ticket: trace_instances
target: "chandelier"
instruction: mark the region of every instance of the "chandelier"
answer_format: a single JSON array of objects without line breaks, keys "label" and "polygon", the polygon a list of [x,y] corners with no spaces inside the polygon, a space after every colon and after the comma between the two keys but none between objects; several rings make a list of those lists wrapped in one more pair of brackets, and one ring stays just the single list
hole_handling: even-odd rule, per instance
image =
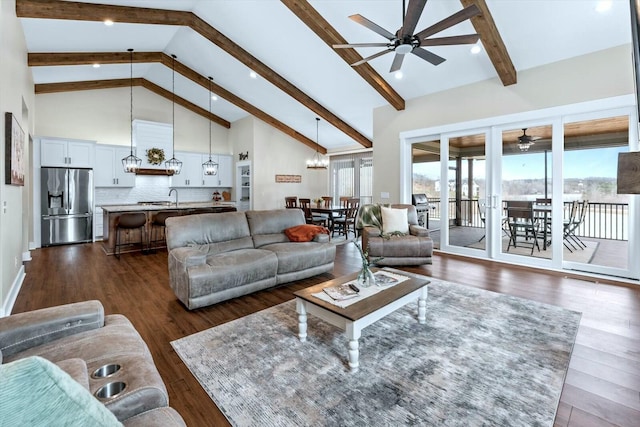
[{"label": "chandelier", "polygon": [[[209,160],[202,164],[203,171],[205,175],[213,176],[217,175],[219,165],[212,160],[211,150],[212,138],[212,122],[210,117],[209,124]],[[209,79],[209,112],[211,116],[211,109],[212,92],[211,83],[213,79],[212,77],[208,77]]]},{"label": "chandelier", "polygon": [[130,54],[130,127],[130,155],[122,159],[122,163],[125,173],[135,173],[141,166],[142,160],[133,154],[133,49],[127,49]]},{"label": "chandelier", "polygon": [[307,169],[327,169],[329,163],[327,159],[321,158],[318,149],[319,144],[318,143],[318,134],[319,124],[320,118],[316,118],[316,149],[314,157],[306,162]]},{"label": "chandelier", "polygon": [[172,82],[172,128],[173,132],[172,139],[172,159],[165,161],[165,168],[168,174],[172,175],[176,175],[180,174],[182,166],[182,162],[175,158],[175,63],[176,55],[171,54],[173,59],[172,64],[173,73]]}]

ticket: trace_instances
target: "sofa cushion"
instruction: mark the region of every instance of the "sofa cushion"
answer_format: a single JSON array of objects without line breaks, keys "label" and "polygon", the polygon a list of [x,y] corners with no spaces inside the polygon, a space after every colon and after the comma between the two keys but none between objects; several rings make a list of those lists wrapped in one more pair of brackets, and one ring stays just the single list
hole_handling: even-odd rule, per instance
[{"label": "sofa cushion", "polygon": [[55,363],[58,367],[68,374],[71,378],[88,390],[89,390],[89,378],[88,369],[85,361],[79,358],[73,358],[64,360]]},{"label": "sofa cushion", "polygon": [[272,251],[259,249],[242,249],[208,256],[204,265],[187,267],[190,284],[190,293],[189,298],[196,298],[258,281],[275,277],[279,260]]},{"label": "sofa cushion", "polygon": [[298,209],[278,209],[280,210],[258,211],[247,211],[245,212],[251,234],[256,248],[259,248],[265,245],[275,243],[290,242],[284,232],[285,229],[306,223],[302,210]]},{"label": "sofa cushion", "polygon": [[308,242],[313,240],[316,235],[321,234],[329,234],[329,230],[325,227],[317,225],[309,224],[304,224],[285,229],[284,232],[288,239],[293,242]]},{"label": "sofa cushion", "polygon": [[384,207],[381,207],[382,223],[382,230],[383,234],[399,233],[403,233],[405,234],[409,232],[409,227],[407,213],[407,209],[396,209]]},{"label": "sofa cushion", "polygon": [[44,359],[37,357],[29,357],[11,363],[0,365],[0,397],[0,410],[3,425],[20,426],[49,426],[53,425],[78,426],[123,426],[111,412],[95,398],[81,385],[76,382],[60,368]]},{"label": "sofa cushion", "polygon": [[254,247],[249,232],[249,227],[244,212],[224,212],[218,213],[178,216],[167,218],[166,223],[166,237],[168,250],[180,247],[195,246],[240,240],[234,243],[234,249]]},{"label": "sofa cushion", "polygon": [[336,249],[335,245],[328,243],[304,242],[290,242],[286,243],[276,243],[264,246],[263,248],[273,252],[277,257],[277,273],[282,274],[309,269],[334,262]]}]

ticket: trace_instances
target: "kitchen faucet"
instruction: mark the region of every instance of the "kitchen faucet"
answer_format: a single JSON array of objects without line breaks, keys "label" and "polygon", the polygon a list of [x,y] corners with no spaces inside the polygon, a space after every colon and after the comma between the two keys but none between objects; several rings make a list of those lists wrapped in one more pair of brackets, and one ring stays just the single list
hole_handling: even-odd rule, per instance
[{"label": "kitchen faucet", "polygon": [[175,192],[175,206],[178,207],[178,193],[177,189],[173,188],[171,188],[169,194],[167,195],[171,196],[172,192],[176,191]]}]

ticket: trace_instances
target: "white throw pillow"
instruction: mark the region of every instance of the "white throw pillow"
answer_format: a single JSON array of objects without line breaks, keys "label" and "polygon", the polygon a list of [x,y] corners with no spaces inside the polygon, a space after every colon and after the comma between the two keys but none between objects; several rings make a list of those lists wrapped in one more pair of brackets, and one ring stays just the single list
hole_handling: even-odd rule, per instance
[{"label": "white throw pillow", "polygon": [[406,208],[402,209],[396,209],[384,207],[381,207],[382,216],[382,220],[383,234],[388,234],[394,232],[409,233],[408,216],[408,211]]}]

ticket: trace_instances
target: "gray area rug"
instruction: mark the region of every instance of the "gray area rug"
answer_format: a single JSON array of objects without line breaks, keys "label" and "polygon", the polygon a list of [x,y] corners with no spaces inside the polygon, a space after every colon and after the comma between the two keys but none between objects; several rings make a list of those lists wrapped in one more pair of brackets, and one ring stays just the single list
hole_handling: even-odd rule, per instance
[{"label": "gray area rug", "polygon": [[342,331],[309,315],[307,343],[298,341],[295,303],[291,301],[172,342],[173,347],[233,426],[552,426],[581,314],[556,307],[431,278],[427,305],[427,325],[417,324],[417,304],[410,304],[365,329],[360,340],[360,369],[356,374],[349,373],[345,335]]}]

